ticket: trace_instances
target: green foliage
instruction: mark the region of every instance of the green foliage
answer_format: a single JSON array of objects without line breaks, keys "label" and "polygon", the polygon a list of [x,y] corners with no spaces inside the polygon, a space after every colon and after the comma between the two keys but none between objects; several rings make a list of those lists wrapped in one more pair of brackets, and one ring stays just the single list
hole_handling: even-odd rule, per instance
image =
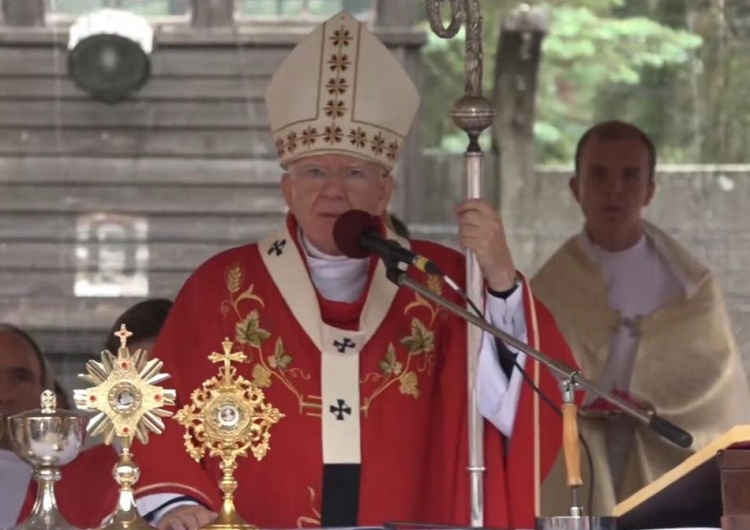
[{"label": "green foliage", "polygon": [[[592,123],[597,114],[596,103],[598,94],[615,86],[640,84],[644,72],[687,63],[702,42],[699,36],[684,30],[671,28],[644,16],[616,16],[615,11],[626,5],[626,0],[548,0],[547,5],[552,16],[549,32],[544,41],[538,88],[537,113],[534,130],[537,144],[537,161],[543,163],[570,163],[578,136]],[[432,36],[425,50],[426,78],[425,102],[427,121],[423,134],[427,147],[454,148],[462,134],[446,118],[450,112],[450,103],[463,92],[463,36],[446,42]],[[483,2],[485,66],[484,90],[486,94],[492,94],[494,79],[494,55],[503,18],[518,2],[490,2]]]},{"label": "green foliage", "polygon": [[621,19],[607,17],[585,8],[561,6],[555,9],[549,35],[544,39],[536,126],[538,159],[542,162],[570,162],[578,137],[594,120],[596,111],[595,102],[598,93],[613,86],[639,84],[646,69],[658,69],[673,65],[687,63],[691,57],[691,52],[701,45],[701,38],[684,30],[676,30],[644,17],[632,17]]}]

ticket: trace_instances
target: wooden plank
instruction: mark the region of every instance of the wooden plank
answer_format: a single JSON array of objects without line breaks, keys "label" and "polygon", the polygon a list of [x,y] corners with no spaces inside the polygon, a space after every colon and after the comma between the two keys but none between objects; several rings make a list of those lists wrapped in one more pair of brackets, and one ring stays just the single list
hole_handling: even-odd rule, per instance
[{"label": "wooden plank", "polygon": [[[230,246],[256,241],[283,225],[284,219],[282,214],[270,214],[263,216],[250,213],[219,215],[206,215],[199,212],[187,212],[178,214],[168,213],[152,214],[145,217],[148,224],[148,240],[151,244],[180,242],[189,243],[207,242],[220,243]],[[77,242],[76,229],[79,216],[74,212],[27,213],[13,214],[0,212],[0,243],[13,243],[17,242],[65,244]],[[457,228],[453,225],[438,226],[434,225],[409,225],[412,238],[434,241],[453,248],[459,248],[457,238]]]},{"label": "wooden plank", "polygon": [[[11,271],[24,272],[55,272],[89,270],[98,270],[97,244],[91,245],[61,244],[14,242],[0,245],[0,273]],[[125,242],[102,245],[112,252],[120,252],[135,256],[136,248],[146,248],[148,252],[147,270],[149,274],[157,272],[183,272],[192,270],[209,258],[233,246],[225,243],[203,243],[193,244],[188,242],[147,244],[143,242]],[[87,249],[87,260],[80,256],[79,248]]]},{"label": "wooden plank", "polygon": [[[218,50],[234,50],[239,47],[280,47],[290,50],[316,27],[317,20],[286,18],[281,21],[275,18],[265,20],[253,17],[240,17],[233,28],[196,28],[170,17],[151,17],[150,19],[155,26],[155,40],[160,51],[200,47]],[[0,45],[48,47],[55,46],[65,49],[67,45],[67,31],[63,23],[55,27],[51,25],[44,28],[7,28],[0,25]],[[376,26],[374,30],[375,34],[387,47],[412,46],[418,47],[424,45],[427,39],[427,34],[422,28],[414,27],[381,28]],[[74,18],[70,17],[68,22],[72,23]]]},{"label": "wooden plank", "polygon": [[106,185],[123,183],[148,185],[167,184],[237,185],[250,186],[256,185],[271,186],[279,185],[283,171],[276,160],[199,159],[183,160],[172,158],[142,158],[28,157],[0,157],[0,184],[90,184]]},{"label": "wooden plank", "polygon": [[56,379],[63,388],[69,390],[86,388],[87,384],[81,381],[78,375],[85,373],[85,364],[90,359],[100,360],[100,352],[103,347],[106,330],[84,332],[68,331],[57,331],[37,333],[33,336],[46,355]]},{"label": "wooden plank", "polygon": [[[62,242],[39,242],[14,241],[0,243],[0,271],[61,271],[94,270],[97,266],[97,245],[78,244],[74,241]],[[229,248],[246,244],[254,241],[248,238],[239,238],[233,241],[227,240],[212,242],[203,241],[193,242],[186,238],[180,241],[162,242],[127,240],[106,245],[107,250],[114,252],[121,252],[134,255],[137,248],[146,248],[148,252],[147,270],[151,272],[164,272],[192,270],[209,258]],[[449,237],[430,233],[426,238],[450,246],[455,246],[455,242]],[[84,248],[88,250],[87,260],[80,256],[78,248]],[[417,238],[422,238],[422,234],[415,234]]]},{"label": "wooden plank", "polygon": [[[282,214],[259,215],[250,213],[222,215],[208,215],[190,212],[183,214],[170,214],[150,215],[145,218],[148,224],[148,240],[150,244],[156,244],[174,242],[204,242],[221,243],[229,246],[257,241],[267,234],[283,225],[284,219]],[[0,244],[24,241],[28,243],[71,244],[77,242],[77,228],[79,217],[75,212],[55,212],[51,213],[24,213],[16,214],[0,213]]]},{"label": "wooden plank", "polygon": [[231,129],[186,129],[176,130],[154,129],[147,130],[131,129],[81,129],[25,128],[21,130],[13,128],[0,128],[0,155],[33,155],[46,156],[75,155],[123,157],[146,157],[213,158],[276,158],[276,150],[268,131]]},{"label": "wooden plank", "polygon": [[4,23],[10,26],[18,27],[41,26],[45,25],[45,0],[26,0],[22,1],[14,0],[2,0],[1,5],[1,9]]},{"label": "wooden plank", "polygon": [[[292,49],[288,46],[241,46],[208,49],[201,47],[167,48],[157,47],[151,55],[152,74],[153,78],[165,77],[240,77],[267,78],[273,74]],[[52,75],[63,77],[67,76],[67,51],[60,47],[47,47],[2,45],[0,49],[1,75],[11,76]]]},{"label": "wooden plank", "polygon": [[[98,331],[103,336],[123,311],[144,298],[119,297],[115,298],[77,298],[71,295],[60,296],[56,297],[48,294],[22,300],[0,297],[0,322],[8,322],[16,324],[28,330],[36,336],[36,332],[53,330],[86,331]],[[149,297],[165,296],[173,299],[174,295],[152,291]]]},{"label": "wooden plank", "polygon": [[184,185],[174,186],[163,185],[143,186],[126,185],[108,186],[84,185],[75,186],[55,185],[36,186],[32,185],[0,185],[0,209],[6,213],[27,212],[112,212],[137,213],[164,212],[177,213],[186,212],[209,215],[214,212],[219,212],[240,214],[246,212],[280,214],[286,207],[279,187],[241,186],[231,186],[223,185],[200,187],[197,193],[186,192]]},{"label": "wooden plank", "polygon": [[[1,271],[0,276],[0,297],[12,299],[17,305],[20,299],[30,299],[23,302],[28,303],[32,299],[40,297],[74,297],[75,271],[50,272],[44,271]],[[181,271],[157,271],[148,273],[149,285],[149,297],[156,293],[170,297],[175,296],[190,273],[188,269]],[[70,317],[69,315],[61,314],[54,317],[63,322]],[[42,321],[43,315],[37,312],[38,322]]]},{"label": "wooden plank", "polygon": [[59,383],[69,391],[88,387],[87,383],[81,381],[78,375],[85,372],[85,364],[90,359],[100,360],[100,353],[104,346],[104,342],[109,328],[103,326],[100,330],[39,330],[34,332],[33,336],[44,352],[48,359],[52,370]]},{"label": "wooden plank", "polygon": [[[212,100],[263,100],[268,78],[243,77],[213,78],[153,78],[138,92],[132,95],[134,101],[146,100],[189,100],[193,101]],[[68,99],[89,100],[87,93],[78,88],[69,77],[60,78],[39,76],[35,77],[6,77],[0,71],[0,98],[19,99],[57,98]]]},{"label": "wooden plank", "polygon": [[0,100],[0,126],[67,127],[141,127],[145,128],[160,127],[166,128],[197,127],[225,127],[256,128],[269,127],[268,114],[264,103],[260,100],[234,101],[214,101],[176,102],[168,101],[150,102],[145,100],[127,101],[114,105],[85,100],[36,100],[32,101],[16,100]]}]

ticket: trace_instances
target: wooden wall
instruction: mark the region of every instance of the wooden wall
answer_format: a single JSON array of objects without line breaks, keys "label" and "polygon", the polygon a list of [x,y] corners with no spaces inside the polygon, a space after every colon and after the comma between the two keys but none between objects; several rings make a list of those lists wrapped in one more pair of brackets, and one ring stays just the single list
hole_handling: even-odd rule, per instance
[{"label": "wooden wall", "polygon": [[[0,321],[12,322],[32,332],[63,372],[79,373],[82,359],[99,351],[107,329],[123,310],[142,297],[174,296],[189,273],[206,258],[223,249],[254,240],[281,221],[286,210],[277,186],[279,174],[262,96],[268,79],[300,37],[312,29],[308,24],[285,27],[265,26],[207,30],[187,27],[160,27],[152,60],[153,77],[137,96],[115,106],[96,102],[76,88],[66,74],[66,29],[29,29],[0,27]],[[418,79],[423,33],[413,28],[380,28],[378,32]],[[419,148],[417,136],[411,142],[401,170],[405,180],[419,169]],[[106,280],[130,286],[131,294],[107,289]],[[106,282],[95,297],[86,281]]]}]

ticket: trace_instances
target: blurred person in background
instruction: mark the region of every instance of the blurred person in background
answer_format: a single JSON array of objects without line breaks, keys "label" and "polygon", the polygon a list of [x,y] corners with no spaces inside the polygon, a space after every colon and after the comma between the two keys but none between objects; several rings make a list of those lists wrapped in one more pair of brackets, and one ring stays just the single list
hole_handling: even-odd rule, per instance
[{"label": "blurred person in background", "polygon": [[[112,470],[118,456],[110,447],[99,446],[81,452],[77,458],[62,469],[62,479],[57,483],[56,494],[59,509],[72,524],[80,528],[97,527],[115,505],[117,485],[112,477]],[[46,389],[55,390],[56,385],[41,349],[29,334],[12,324],[0,324],[0,414],[6,417],[41,408],[41,393]],[[14,453],[10,436],[4,427],[0,447],[0,528],[11,528],[22,522],[31,512],[37,495],[37,485],[32,476],[32,468]],[[60,409],[68,407],[68,403],[58,403]]]}]

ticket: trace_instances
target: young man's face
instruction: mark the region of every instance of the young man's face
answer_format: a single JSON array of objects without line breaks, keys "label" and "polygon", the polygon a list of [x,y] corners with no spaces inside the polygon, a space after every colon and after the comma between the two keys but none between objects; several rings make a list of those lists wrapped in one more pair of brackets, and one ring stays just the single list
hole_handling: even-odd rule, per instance
[{"label": "young man's face", "polygon": [[583,212],[586,222],[586,229],[596,242],[602,244],[595,239],[628,238],[634,234],[640,234],[642,209],[650,203],[655,190],[650,164],[648,149],[639,139],[627,137],[615,140],[594,136],[585,143],[580,156],[578,174],[572,178],[570,183],[571,189]]}]

